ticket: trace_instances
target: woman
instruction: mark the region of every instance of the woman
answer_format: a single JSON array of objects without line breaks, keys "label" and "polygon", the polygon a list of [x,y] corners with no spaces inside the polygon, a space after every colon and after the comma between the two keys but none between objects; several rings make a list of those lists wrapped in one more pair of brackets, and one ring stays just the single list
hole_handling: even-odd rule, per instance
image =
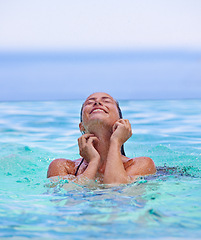
[{"label": "woman", "polygon": [[73,161],[66,159],[55,159],[50,165],[48,170],[47,177],[59,176],[63,178],[72,179],[78,183],[82,184],[90,180],[95,180],[101,183],[108,184],[124,184],[132,182],[139,176],[154,174],[156,170],[153,160],[147,157],[143,157],[129,158],[124,155],[123,145],[132,135],[131,125],[127,119],[122,119],[121,112],[117,102],[108,94],[100,92],[91,95],[87,98],[82,107],[81,114],[81,121],[79,125],[80,130],[83,134],[78,140],[80,154],[82,158]]}]

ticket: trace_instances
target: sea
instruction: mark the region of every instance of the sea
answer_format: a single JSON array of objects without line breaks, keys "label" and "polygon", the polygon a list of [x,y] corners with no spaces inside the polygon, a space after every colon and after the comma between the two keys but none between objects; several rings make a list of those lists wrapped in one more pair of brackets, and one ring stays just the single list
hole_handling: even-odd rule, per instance
[{"label": "sea", "polygon": [[201,50],[171,49],[153,50],[134,50],[130,50],[102,51],[58,51],[47,52],[39,51],[15,52],[0,52],[0,101],[26,101],[69,100],[84,99],[90,94],[94,92],[107,92],[115,98],[119,100],[128,99],[140,100],[161,99],[201,99]]},{"label": "sea", "polygon": [[0,239],[24,240],[29,239],[46,239],[50,240],[59,239],[149,239],[201,239],[201,100],[197,99],[155,100],[138,100],[128,99],[119,101],[125,119],[129,119],[132,126],[133,135],[125,144],[125,152],[128,157],[146,156],[152,158],[157,167],[157,173],[152,176],[139,177],[134,183],[115,186],[111,186],[100,184],[90,186],[77,184],[60,180],[55,185],[46,177],[49,164],[56,158],[63,158],[74,159],[79,158],[79,152],[77,141],[81,134],[78,128],[80,109],[84,99],[48,101],[0,101]]}]

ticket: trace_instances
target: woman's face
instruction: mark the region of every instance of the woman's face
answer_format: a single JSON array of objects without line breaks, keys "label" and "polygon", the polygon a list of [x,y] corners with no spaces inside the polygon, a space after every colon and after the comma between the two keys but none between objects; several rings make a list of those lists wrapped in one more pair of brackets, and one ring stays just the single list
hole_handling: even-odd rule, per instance
[{"label": "woman's face", "polygon": [[119,114],[116,101],[108,94],[106,93],[98,92],[89,96],[86,100],[83,105],[82,116],[82,123],[85,128],[85,129],[90,125],[97,122],[102,122],[112,127],[115,122],[119,119]]}]

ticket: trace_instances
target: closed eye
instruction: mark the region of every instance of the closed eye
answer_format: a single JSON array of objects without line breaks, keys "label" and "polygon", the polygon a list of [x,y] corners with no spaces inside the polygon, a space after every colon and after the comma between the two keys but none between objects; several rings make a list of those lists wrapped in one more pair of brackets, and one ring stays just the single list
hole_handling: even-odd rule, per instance
[{"label": "closed eye", "polygon": [[102,101],[106,103],[112,103],[113,102],[112,99],[108,98],[109,97],[105,97],[101,99],[103,100]]},{"label": "closed eye", "polygon": [[[101,102],[106,103],[113,103],[113,100],[107,97],[102,97],[101,100]],[[97,100],[94,98],[90,98],[92,99],[88,99],[85,103],[84,105],[90,105],[95,104],[93,103]]]},{"label": "closed eye", "polygon": [[103,102],[107,103],[111,103],[113,101],[109,100],[103,100]]},{"label": "closed eye", "polygon": [[90,105],[94,103],[96,101],[90,100],[89,100],[85,102],[85,105]]}]

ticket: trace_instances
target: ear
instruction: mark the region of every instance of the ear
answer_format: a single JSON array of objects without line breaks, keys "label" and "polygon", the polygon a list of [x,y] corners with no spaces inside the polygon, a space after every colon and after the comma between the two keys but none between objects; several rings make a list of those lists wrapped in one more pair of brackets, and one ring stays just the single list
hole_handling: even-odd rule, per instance
[{"label": "ear", "polygon": [[85,132],[85,129],[82,122],[79,123],[79,128],[81,132]]}]

